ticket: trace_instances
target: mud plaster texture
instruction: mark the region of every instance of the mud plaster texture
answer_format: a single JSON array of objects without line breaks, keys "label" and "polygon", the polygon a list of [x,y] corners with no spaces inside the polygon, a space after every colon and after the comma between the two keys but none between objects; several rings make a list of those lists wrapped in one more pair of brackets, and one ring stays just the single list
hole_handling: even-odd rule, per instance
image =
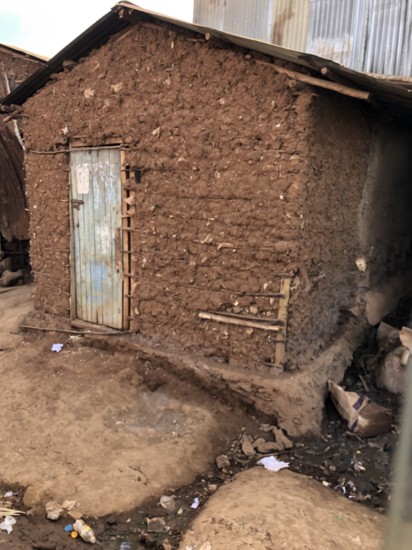
[{"label": "mud plaster texture", "polygon": [[205,507],[196,518],[191,528],[185,535],[179,547],[180,550],[201,550],[205,548],[220,550],[227,548],[238,550],[249,548],[256,550],[304,550],[361,548],[365,550],[377,550],[381,548],[383,535],[383,516],[365,507],[350,501],[315,481],[298,474],[283,470],[277,473],[269,472],[259,468],[253,468],[237,475],[233,482],[223,486],[210,498]]},{"label": "mud plaster texture", "polygon": [[12,90],[34,72],[43,66],[44,62],[35,60],[25,56],[24,54],[20,55],[7,50],[3,50],[0,44],[0,69],[2,69],[6,75],[9,82],[10,89]]},{"label": "mud plaster texture", "polygon": [[127,163],[141,170],[141,182],[128,181],[135,201],[130,244],[136,281],[132,288],[132,313],[137,317],[137,331],[146,339],[218,360],[237,372],[273,377],[284,374],[270,365],[275,355],[275,333],[199,320],[198,311],[214,311],[272,317],[278,316],[279,299],[255,295],[259,293],[279,293],[281,279],[292,274],[291,298],[288,311],[287,345],[283,371],[303,369],[343,332],[348,314],[358,301],[357,291],[363,277],[354,263],[363,250],[358,231],[359,206],[363,198],[371,139],[371,125],[358,103],[326,92],[315,95],[310,87],[291,89],[284,75],[276,75],[269,66],[256,63],[247,51],[212,46],[184,32],[137,22],[73,67],[60,74],[24,104],[24,127],[27,150],[27,186],[31,216],[31,258],[36,280],[35,307],[48,313],[70,316],[70,267],[69,154],[46,154],[67,149],[71,139],[80,139],[87,145],[98,146],[113,138],[127,146]]}]

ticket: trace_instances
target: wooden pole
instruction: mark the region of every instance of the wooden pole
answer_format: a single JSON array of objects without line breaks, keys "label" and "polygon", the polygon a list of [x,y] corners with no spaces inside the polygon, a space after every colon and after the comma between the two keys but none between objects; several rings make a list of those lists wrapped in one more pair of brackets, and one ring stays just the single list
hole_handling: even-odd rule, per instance
[{"label": "wooden pole", "polygon": [[314,86],[330,90],[354,98],[369,101],[372,93],[362,90],[357,90],[348,86],[328,81],[302,73],[285,68],[272,63],[260,60],[256,60],[256,63],[265,65],[270,67],[278,73],[287,75],[290,79]]},{"label": "wooden pole", "polygon": [[228,324],[259,329],[263,330],[272,331],[276,332],[280,330],[280,326],[272,325],[267,323],[263,323],[244,320],[206,312],[199,312],[199,317],[202,319]]}]

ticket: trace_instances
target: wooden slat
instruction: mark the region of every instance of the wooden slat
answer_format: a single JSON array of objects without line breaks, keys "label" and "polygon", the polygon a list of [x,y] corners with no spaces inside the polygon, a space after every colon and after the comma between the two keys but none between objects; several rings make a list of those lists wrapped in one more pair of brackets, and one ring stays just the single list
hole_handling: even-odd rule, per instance
[{"label": "wooden slat", "polygon": [[129,328],[130,322],[131,301],[129,297],[131,290],[130,277],[127,276],[130,271],[130,256],[128,253],[131,244],[130,233],[126,230],[130,229],[130,219],[125,216],[128,206],[126,201],[129,192],[126,188],[128,183],[125,168],[126,162],[125,151],[121,151],[121,175],[122,197],[122,216],[121,220],[122,234],[122,239],[121,248],[122,252],[123,278],[123,329]]},{"label": "wooden slat", "polygon": [[285,278],[281,280],[280,288],[280,292],[283,296],[279,301],[278,318],[283,324],[282,330],[278,333],[277,338],[275,350],[275,365],[282,366],[285,354],[286,348],[287,324],[288,305],[289,301],[290,295],[291,278]]},{"label": "wooden slat", "polygon": [[279,326],[269,324],[238,319],[221,315],[214,314],[207,312],[199,312],[199,317],[202,319],[209,320],[221,323],[230,324],[239,326],[259,329],[263,330],[272,331],[276,332],[280,330]]},{"label": "wooden slat", "polygon": [[222,316],[240,319],[257,322],[262,322],[274,325],[282,325],[283,323],[282,321],[276,318],[262,317],[232,313],[233,312],[226,312],[210,311],[209,313]]}]

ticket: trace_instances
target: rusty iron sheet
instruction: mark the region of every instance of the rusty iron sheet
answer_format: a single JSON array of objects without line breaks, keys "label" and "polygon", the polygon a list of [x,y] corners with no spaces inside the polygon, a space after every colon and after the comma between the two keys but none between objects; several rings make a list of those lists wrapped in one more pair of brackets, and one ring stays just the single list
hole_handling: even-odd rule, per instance
[{"label": "rusty iron sheet", "polygon": [[21,145],[12,129],[4,122],[2,117],[0,117],[0,232],[7,241],[28,239],[28,214],[26,208],[26,200],[24,186],[23,151]]}]

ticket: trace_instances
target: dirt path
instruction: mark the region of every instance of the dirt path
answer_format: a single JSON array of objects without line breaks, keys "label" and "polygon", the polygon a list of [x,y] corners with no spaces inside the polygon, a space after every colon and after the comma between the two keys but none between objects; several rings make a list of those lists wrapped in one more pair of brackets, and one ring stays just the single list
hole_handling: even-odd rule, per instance
[{"label": "dirt path", "polygon": [[[0,435],[1,444],[0,479],[5,489],[16,484],[26,488],[23,499],[24,505],[44,514],[44,503],[52,499],[77,501],[76,509],[88,516],[100,516],[132,510],[150,497],[158,498],[165,492],[193,482],[196,476],[207,469],[221,449],[226,447],[247,419],[241,414],[236,414],[227,406],[184,383],[173,380],[147,386],[137,368],[145,368],[133,354],[110,353],[83,346],[78,336],[72,337],[55,333],[38,336],[13,334],[22,316],[30,310],[30,287],[21,287],[0,295],[1,325],[0,377],[2,389]],[[50,351],[54,343],[63,343],[61,352]],[[0,543],[9,542],[6,535],[0,532]]]}]

